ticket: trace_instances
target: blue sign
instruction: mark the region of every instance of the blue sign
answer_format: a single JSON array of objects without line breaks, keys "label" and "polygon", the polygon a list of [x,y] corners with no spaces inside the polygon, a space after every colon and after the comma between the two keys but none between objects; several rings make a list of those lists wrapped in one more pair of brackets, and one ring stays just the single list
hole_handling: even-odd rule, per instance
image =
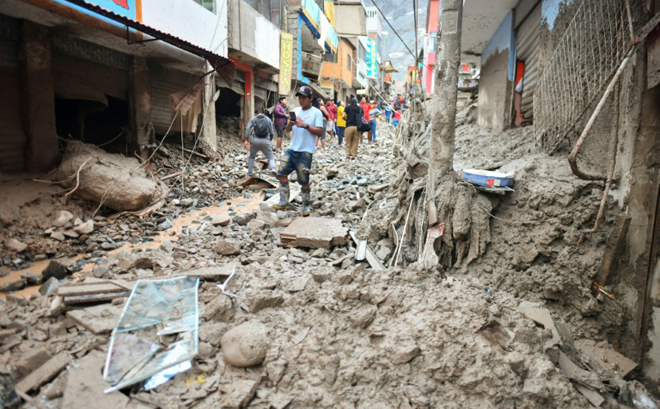
[{"label": "blue sign", "polygon": [[[85,0],[87,3],[95,5],[135,21],[137,21],[137,9],[136,2],[140,2],[142,0]],[[99,15],[79,6],[73,4],[65,0],[54,0],[56,1],[78,11],[92,16],[106,22],[123,27],[123,26],[116,22],[103,16]]]},{"label": "blue sign", "polygon": [[367,77],[370,78],[377,79],[379,72],[378,62],[377,45],[377,40],[369,38],[367,41],[366,66],[367,64]]}]

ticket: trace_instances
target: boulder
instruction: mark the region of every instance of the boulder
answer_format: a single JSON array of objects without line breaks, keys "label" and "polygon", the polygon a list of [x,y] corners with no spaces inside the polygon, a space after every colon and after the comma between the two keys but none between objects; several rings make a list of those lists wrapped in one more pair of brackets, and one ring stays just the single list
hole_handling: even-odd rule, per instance
[{"label": "boulder", "polygon": [[261,364],[265,358],[269,345],[267,334],[268,330],[264,325],[254,322],[246,322],[226,332],[221,339],[221,348],[224,354],[226,362],[237,367],[249,367]]},{"label": "boulder", "polygon": [[8,250],[17,252],[18,253],[25,251],[27,249],[28,245],[24,243],[13,238],[9,238],[4,241],[5,246]]}]

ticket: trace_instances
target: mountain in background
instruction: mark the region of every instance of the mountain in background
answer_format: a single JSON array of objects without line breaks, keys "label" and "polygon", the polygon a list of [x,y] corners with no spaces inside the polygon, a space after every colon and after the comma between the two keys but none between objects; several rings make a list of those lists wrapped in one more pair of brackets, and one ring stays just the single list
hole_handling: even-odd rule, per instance
[{"label": "mountain in background", "polygon": [[[387,19],[411,51],[415,52],[415,32],[414,9],[412,0],[364,0],[364,5],[368,7],[376,3],[384,14],[383,24],[382,41],[381,45],[382,51],[382,58],[391,60],[393,65],[399,72],[394,74],[394,79],[402,82],[409,66],[414,65],[415,59],[392,30],[385,20]],[[420,0],[417,2],[418,14],[417,46],[420,51],[423,47],[423,43],[425,32],[427,8],[428,0]]]}]

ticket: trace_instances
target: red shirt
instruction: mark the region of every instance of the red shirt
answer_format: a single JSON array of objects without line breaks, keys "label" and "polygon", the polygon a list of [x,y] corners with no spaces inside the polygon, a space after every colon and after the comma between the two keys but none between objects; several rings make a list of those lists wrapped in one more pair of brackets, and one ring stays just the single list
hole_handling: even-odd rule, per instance
[{"label": "red shirt", "polygon": [[365,119],[368,121],[370,120],[369,116],[370,106],[369,104],[364,104],[360,107],[362,107],[364,114]]},{"label": "red shirt", "polygon": [[401,116],[402,113],[401,110],[396,110],[394,114],[394,118],[395,120],[399,120]]},{"label": "red shirt", "polygon": [[326,110],[328,111],[329,119],[333,120],[334,122],[337,118],[337,106],[333,103],[334,104],[326,105]]}]

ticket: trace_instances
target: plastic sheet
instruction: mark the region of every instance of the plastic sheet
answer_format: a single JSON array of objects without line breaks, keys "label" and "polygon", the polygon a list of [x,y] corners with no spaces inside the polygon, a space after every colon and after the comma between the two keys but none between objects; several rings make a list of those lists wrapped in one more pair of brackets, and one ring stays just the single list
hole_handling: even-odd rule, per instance
[{"label": "plastic sheet", "polygon": [[177,374],[189,369],[189,365],[180,365],[191,360],[198,352],[198,328],[199,324],[198,291],[199,277],[185,276],[162,280],[138,280],[132,292],[112,336],[103,376],[113,386],[105,391],[108,393],[150,379],[147,383],[152,388],[158,386]]}]

